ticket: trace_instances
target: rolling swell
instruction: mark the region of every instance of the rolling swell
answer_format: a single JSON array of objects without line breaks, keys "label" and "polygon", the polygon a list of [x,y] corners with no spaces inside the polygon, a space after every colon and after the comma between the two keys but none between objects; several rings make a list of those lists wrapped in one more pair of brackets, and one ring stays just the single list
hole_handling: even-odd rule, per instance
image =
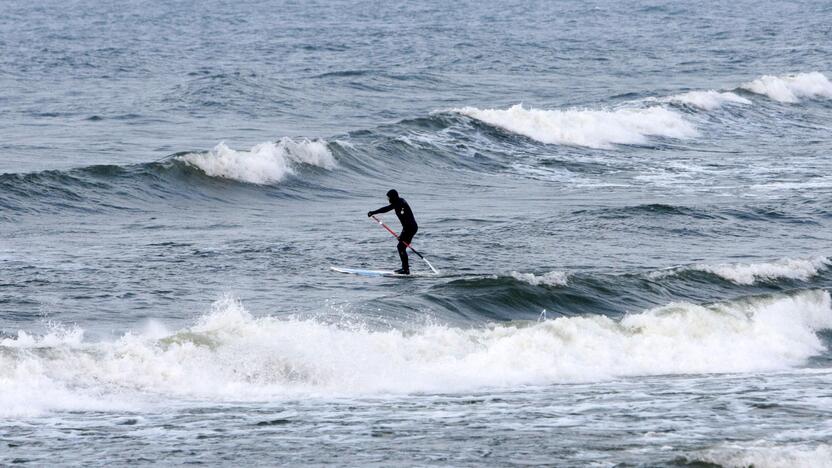
[{"label": "rolling swell", "polygon": [[701,136],[702,119],[696,118],[695,113],[711,113],[726,109],[759,105],[753,99],[763,98],[781,104],[794,105],[813,100],[824,101],[832,98],[832,82],[820,72],[778,76],[766,75],[728,91],[699,90],[663,97],[651,97],[614,104],[606,103],[595,109],[589,108],[542,109],[517,104],[506,109],[467,107],[452,109],[444,112],[457,114],[541,143],[599,149],[613,149],[618,145],[653,145],[650,140],[691,140]]},{"label": "rolling swell", "polygon": [[254,196],[265,194],[274,197],[302,198],[315,190],[324,189],[315,183],[315,176],[337,169],[339,165],[330,147],[340,150],[340,145],[319,141],[283,139],[276,142],[269,142],[257,145],[249,151],[236,151],[221,143],[209,152],[179,152],[154,162],[126,165],[98,165],[66,170],[54,170],[22,174],[8,173],[0,175],[0,188],[6,195],[0,202],[0,206],[14,213],[41,213],[65,211],[86,212],[153,209],[160,202],[184,203],[197,201],[216,202],[229,202],[236,196]]},{"label": "rolling swell", "polygon": [[477,322],[488,321],[535,320],[542,317],[601,315],[618,318],[631,311],[651,308],[676,301],[694,301],[698,303],[708,303],[735,298],[786,293],[814,288],[832,289],[832,259],[820,256],[811,258],[783,259],[757,263],[695,264],[652,271],[617,274],[598,272],[564,272],[556,271],[538,274],[513,272],[509,275],[477,276],[454,278],[429,288],[421,294],[427,304],[441,308],[458,317]]},{"label": "rolling swell", "polygon": [[719,217],[719,213],[715,210],[709,210],[706,208],[692,207],[659,203],[651,203],[647,204],[633,205],[628,206],[611,208],[606,208],[591,210],[586,209],[573,211],[572,215],[579,216],[587,214],[607,219],[623,219],[642,216],[651,217],[669,217],[677,216],[704,219],[708,219]]},{"label": "rolling swell", "polygon": [[[632,160],[621,160],[616,156],[628,146],[650,149],[680,148],[679,143],[687,141],[693,144],[712,133],[721,134],[731,138],[746,138],[749,130],[772,125],[772,131],[785,122],[802,116],[788,113],[788,108],[816,102],[825,102],[832,97],[832,85],[822,73],[813,72],[793,75],[767,76],[728,90],[695,90],[663,97],[648,97],[627,101],[602,103],[594,107],[543,109],[518,104],[506,109],[467,107],[433,111],[429,116],[403,120],[394,124],[349,134],[359,141],[368,136],[383,136],[382,140],[369,141],[373,158],[382,161],[394,159],[400,162],[440,167],[451,158],[451,168],[490,172],[517,172],[516,163],[522,162],[539,169],[564,169],[572,173],[600,175],[634,169]],[[715,164],[711,157],[686,169],[698,177],[710,175],[700,167]],[[777,90],[786,90],[797,96],[794,100],[778,99]],[[648,172],[654,169],[648,160],[636,166],[638,172]],[[733,151],[696,147],[696,151],[729,153]],[[761,89],[750,84],[763,79],[769,86]],[[562,146],[554,155],[548,145]],[[600,149],[605,157],[599,162],[595,156]],[[530,176],[534,173],[520,171],[521,175]],[[802,121],[789,124],[805,125]]]},{"label": "rolling swell", "polygon": [[[788,108],[832,98],[832,83],[820,72],[792,75],[764,76],[730,90],[691,91],[665,97],[649,98],[584,109],[537,109],[520,105],[504,109],[458,108],[351,133],[332,141],[284,138],[245,150],[233,149],[223,143],[206,152],[177,153],[155,162],[122,166],[102,165],[62,171],[0,175],[0,189],[6,194],[0,202],[5,213],[84,212],[151,209],[162,200],[175,203],[241,201],[247,196],[299,198],[345,194],[370,177],[434,179],[451,171],[463,180],[477,185],[481,176],[506,174],[557,183],[567,187],[652,187],[659,191],[681,188],[697,191],[721,191],[725,194],[753,192],[762,195],[792,190],[809,193],[832,184],[824,175],[810,172],[811,164],[805,165],[809,182],[796,187],[778,180],[789,177],[788,167],[760,174],[742,170],[747,162],[733,156],[715,160],[707,148],[694,147],[676,159],[664,154],[661,166],[640,155],[635,159],[623,146],[658,150],[688,139],[693,146],[700,135],[717,130],[734,139],[739,132],[730,126],[747,127],[747,119],[760,119],[765,126],[775,112],[777,122],[789,117]],[[669,215],[676,209],[652,204],[653,215]],[[771,219],[775,214],[743,212],[737,215]],[[829,217],[829,209],[809,207]]]},{"label": "rolling swell", "polygon": [[[272,196],[302,197],[350,186],[367,176],[402,176],[416,174],[425,179],[451,170],[461,174],[511,174],[578,185],[628,185],[647,182],[658,187],[685,185],[690,180],[722,182],[711,158],[684,158],[684,163],[669,161],[666,168],[657,168],[649,162],[618,157],[622,145],[662,148],[656,140],[696,140],[710,121],[696,114],[714,115],[737,108],[760,108],[760,113],[731,115],[727,123],[745,125],[738,119],[759,118],[764,122],[771,119],[765,112],[784,112],[780,109],[767,109],[765,101],[782,106],[796,106],[832,98],[832,85],[823,73],[813,72],[793,75],[764,76],[727,91],[696,91],[581,109],[538,109],[518,105],[505,109],[458,108],[351,133],[343,140],[330,141],[285,138],[256,145],[248,150],[235,150],[221,143],[208,152],[177,153],[157,162],[122,166],[102,165],[63,171],[49,171],[27,174],[2,174],[0,187],[7,195],[0,203],[11,212],[39,212],[58,210],[134,209],[161,198],[222,199],[237,184],[259,185]],[[758,186],[766,190],[788,190],[792,186],[772,184]],[[554,152],[546,146],[553,144],[566,146]],[[325,177],[335,171],[345,181]],[[734,171],[737,162],[726,166]]]}]

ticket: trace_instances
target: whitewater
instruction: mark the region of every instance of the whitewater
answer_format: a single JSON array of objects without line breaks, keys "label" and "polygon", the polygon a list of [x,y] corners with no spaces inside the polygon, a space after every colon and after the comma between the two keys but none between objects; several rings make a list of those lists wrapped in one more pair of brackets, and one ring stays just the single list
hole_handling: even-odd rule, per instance
[{"label": "whitewater", "polygon": [[14,369],[13,377],[3,380],[2,404],[4,416],[35,414],[48,410],[129,408],[144,398],[167,397],[263,401],[275,398],[329,395],[343,396],[505,390],[519,386],[603,381],[628,376],[707,374],[785,370],[805,363],[808,358],[823,353],[824,346],[815,333],[832,327],[832,309],[828,292],[812,291],[799,295],[703,306],[678,303],[625,316],[619,322],[602,316],[567,318],[466,330],[431,324],[411,331],[369,329],[354,316],[337,325],[308,319],[253,318],[238,301],[227,297],[213,304],[211,312],[189,328],[171,333],[156,325],[138,334],[131,332],[113,342],[85,343],[82,329],[55,330],[41,337],[22,332],[0,343],[4,347],[3,368]]},{"label": "whitewater", "polygon": [[[322,7],[304,3],[146,2],[135,4],[10,1],[0,15],[0,409],[0,465],[158,465],[625,466],[832,467],[832,181],[830,8],[822,1],[655,5],[635,0],[567,4],[526,0],[513,4],[372,4],[341,0]],[[335,273],[329,268],[397,269],[396,241],[365,214],[386,204],[391,187],[408,200],[420,227],[413,244],[441,273],[436,275],[411,254],[412,278],[368,278]],[[388,212],[384,222],[399,232],[398,219]]]}]

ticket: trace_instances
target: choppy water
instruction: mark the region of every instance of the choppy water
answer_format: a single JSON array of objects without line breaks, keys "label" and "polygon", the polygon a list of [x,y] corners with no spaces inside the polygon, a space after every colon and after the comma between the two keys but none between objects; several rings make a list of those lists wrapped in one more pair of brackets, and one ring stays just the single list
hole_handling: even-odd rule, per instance
[{"label": "choppy water", "polygon": [[[832,466],[832,158],[832,7],[826,2],[735,2],[731,5],[633,2],[425,2],[397,5],[351,2],[154,2],[113,6],[87,1],[8,2],[0,14],[0,463],[46,464],[214,464],[509,465]],[[331,265],[387,269],[398,264],[393,239],[366,219],[366,211],[382,206],[387,189],[396,188],[412,205],[421,229],[414,243],[442,272],[408,279],[351,277],[329,271]],[[412,256],[414,271],[427,270]]]}]

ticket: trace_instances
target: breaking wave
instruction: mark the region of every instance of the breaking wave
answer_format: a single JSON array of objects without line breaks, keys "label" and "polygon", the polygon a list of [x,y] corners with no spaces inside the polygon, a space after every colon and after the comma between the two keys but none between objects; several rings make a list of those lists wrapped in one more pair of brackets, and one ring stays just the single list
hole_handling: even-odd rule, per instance
[{"label": "breaking wave", "polygon": [[807,281],[825,269],[832,266],[832,260],[828,257],[819,256],[810,258],[794,259],[786,258],[770,262],[754,263],[729,263],[713,265],[701,264],[682,267],[666,272],[657,272],[651,275],[655,278],[674,274],[684,271],[699,271],[714,274],[728,281],[741,285],[751,285],[760,282],[765,282],[786,279]]},{"label": "breaking wave", "polygon": [[756,94],[764,95],[776,101],[787,103],[797,103],[803,98],[813,99],[820,98],[832,98],[832,84],[826,76],[819,72],[812,72],[781,76],[765,75],[753,81],[743,84],[741,88]]},{"label": "breaking wave", "polygon": [[[677,112],[662,106],[655,106],[598,110],[577,109],[559,110],[544,110],[524,107],[521,103],[506,109],[481,109],[474,107],[457,108],[450,111],[543,143],[605,149],[621,144],[626,145],[646,144],[651,137],[686,139],[697,137],[699,133],[697,127]],[[802,98],[832,98],[832,84],[826,76],[818,72],[779,76],[766,75],[741,85],[739,89],[768,97],[781,102],[796,103]],[[752,101],[733,92],[708,90],[691,92],[659,98],[649,98],[642,102],[677,103],[708,111],[716,110],[726,105],[751,105]]]},{"label": "breaking wave", "polygon": [[665,98],[659,99],[660,102],[674,102],[683,104],[709,111],[717,109],[727,104],[736,104],[749,105],[753,103],[749,100],[732,92],[721,92],[711,90],[707,91],[693,91]]},{"label": "breaking wave", "polygon": [[177,159],[200,169],[208,176],[225,178],[253,184],[268,184],[281,181],[286,176],[294,173],[294,164],[305,164],[331,170],[336,166],[336,162],[325,141],[319,140],[313,141],[305,139],[298,141],[285,137],[277,142],[268,142],[259,144],[247,151],[235,151],[221,142],[212,150],[206,153],[194,153],[178,156]]},{"label": "breaking wave", "polygon": [[695,126],[684,119],[682,115],[662,107],[652,107],[641,109],[597,110],[543,110],[524,107],[520,103],[507,109],[482,109],[467,107],[451,111],[530,138],[543,143],[578,146],[601,149],[610,148],[617,144],[646,144],[650,137],[658,137],[684,139],[696,137],[698,132]]},{"label": "breaking wave", "polygon": [[532,273],[520,273],[512,270],[511,276],[516,279],[527,283],[533,286],[545,285],[550,286],[564,286],[568,284],[568,277],[565,272],[557,271],[553,271],[540,275],[536,275]]},{"label": "breaking wave", "polygon": [[832,446],[823,444],[812,446],[808,444],[772,445],[762,445],[750,446],[738,444],[724,444],[723,446],[708,451],[699,456],[689,457],[690,462],[704,462],[721,466],[736,468],[752,467],[765,468],[783,468],[800,467],[827,468],[832,467]]},{"label": "breaking wave", "polygon": [[31,414],[57,409],[114,404],[128,407],[145,398],[193,398],[226,401],[262,400],[303,395],[363,395],[469,391],[477,389],[573,382],[587,382],[642,375],[765,371],[795,367],[825,350],[816,332],[832,327],[829,292],[815,289],[797,294],[745,299],[706,306],[677,302],[614,319],[601,315],[562,317],[547,321],[486,325],[475,329],[428,324],[413,331],[369,329],[363,322],[334,324],[303,318],[252,317],[237,300],[226,298],[215,303],[212,311],[191,327],[170,333],[158,329],[138,334],[129,333],[114,342],[84,342],[82,330],[61,330],[39,337],[22,333],[0,341],[0,411],[6,415]]}]

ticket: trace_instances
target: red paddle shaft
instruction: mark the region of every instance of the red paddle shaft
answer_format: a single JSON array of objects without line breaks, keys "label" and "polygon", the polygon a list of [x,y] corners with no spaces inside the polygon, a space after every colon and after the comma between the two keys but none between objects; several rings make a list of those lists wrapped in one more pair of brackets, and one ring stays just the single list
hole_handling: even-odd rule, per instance
[{"label": "red paddle shaft", "polygon": [[372,218],[379,224],[383,227],[392,235],[396,238],[403,243],[421,258],[425,258],[417,251],[408,243],[401,240],[398,234],[389,227],[382,221],[377,218],[373,214]]},{"label": "red paddle shaft", "polygon": [[382,221],[374,215],[370,217],[372,217],[376,222],[387,230],[387,231],[401,242],[403,243],[415,253],[423,260],[427,263],[427,264],[434,272],[438,274],[438,272],[423,255],[414,248],[408,243],[401,240],[398,234],[389,227]]}]

